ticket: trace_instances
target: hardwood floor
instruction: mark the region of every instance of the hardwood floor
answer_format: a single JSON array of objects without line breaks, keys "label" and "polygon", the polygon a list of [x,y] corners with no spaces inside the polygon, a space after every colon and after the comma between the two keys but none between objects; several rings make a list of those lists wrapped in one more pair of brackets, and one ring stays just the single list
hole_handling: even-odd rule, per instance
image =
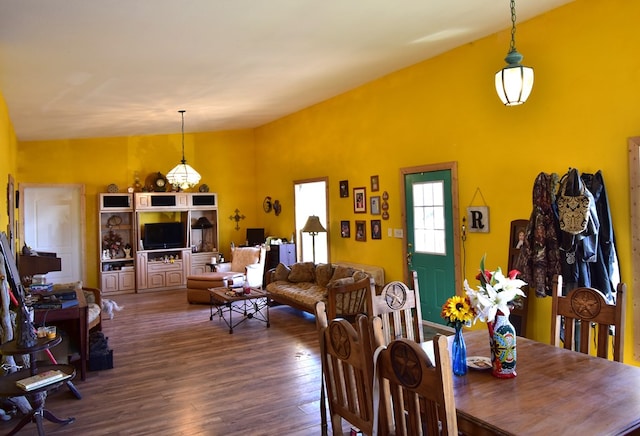
[{"label": "hardwood floor", "polygon": [[[209,322],[209,306],[189,305],[183,291],[163,292],[114,296],[114,300],[125,309],[116,313],[113,320],[103,320],[103,330],[114,353],[114,369],[88,373],[86,381],[73,380],[84,397],[77,401],[65,386],[50,395],[46,407],[59,418],[76,417],[75,423],[64,426],[45,421],[47,435],[320,435],[319,397],[321,372],[314,316],[284,306],[270,309],[271,328],[256,320],[249,320],[235,328],[233,334],[229,334],[226,325],[216,317]],[[18,421],[18,417],[0,424],[0,432],[7,433]],[[35,424],[28,424],[18,435],[37,434]]]}]

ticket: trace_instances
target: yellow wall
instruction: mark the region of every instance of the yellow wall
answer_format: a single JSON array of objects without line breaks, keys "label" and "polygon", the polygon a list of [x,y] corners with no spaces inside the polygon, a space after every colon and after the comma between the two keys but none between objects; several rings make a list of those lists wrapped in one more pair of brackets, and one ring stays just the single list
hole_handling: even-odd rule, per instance
[{"label": "yellow wall", "polygon": [[[187,135],[185,152],[188,162],[201,172],[204,182],[220,195],[221,246],[243,241],[245,227],[264,226],[269,234],[288,237],[293,229],[293,181],[327,175],[330,183],[330,234],[331,258],[384,265],[387,280],[402,279],[402,240],[387,237],[387,228],[402,228],[399,168],[450,161],[458,161],[461,217],[479,187],[491,211],[491,233],[470,234],[466,242],[466,270],[462,274],[473,281],[480,257],[487,252],[487,267],[506,266],[510,221],[530,217],[532,184],[539,171],[564,173],[571,166],[588,173],[602,170],[607,184],[624,281],[631,283],[631,262],[627,138],[640,133],[635,97],[640,94],[640,56],[633,55],[640,45],[635,19],[640,13],[640,2],[617,0],[579,0],[530,21],[518,23],[517,48],[525,57],[524,64],[535,67],[536,79],[532,95],[524,106],[508,108],[501,105],[493,88],[493,78],[508,50],[510,33],[508,29],[388,76],[254,130]],[[95,194],[113,182],[123,188],[132,183],[134,170],[143,175],[157,171],[167,172],[180,158],[180,135],[159,135],[140,137],[20,143],[18,176],[21,182],[82,182],[87,184],[88,246],[90,278],[96,280]],[[349,180],[350,188],[369,185],[370,175],[380,176],[381,191],[389,191],[390,220],[383,222],[383,240],[363,243],[339,237],[339,220],[363,219],[353,213],[352,199],[339,199],[338,181]],[[530,331],[535,339],[548,342],[550,300],[532,298]],[[267,195],[282,202],[283,212],[279,217],[261,212],[262,199]],[[627,361],[631,359],[633,317],[630,297],[627,322]],[[247,217],[237,232],[228,218],[236,207]]]},{"label": "yellow wall", "polygon": [[[17,142],[15,134],[2,93],[0,91],[0,157],[0,185],[5,187],[4,193],[8,182],[8,176],[11,175],[16,179],[16,152]],[[6,203],[6,193],[4,196],[5,200],[0,201],[0,212],[0,231],[8,232],[8,219]]]},{"label": "yellow wall", "polygon": [[[108,185],[114,182],[122,192],[134,184],[136,171],[143,185],[148,175],[160,172],[165,174],[178,163],[181,157],[181,134],[132,137],[102,138],[53,141],[21,142],[18,153],[20,183],[84,183],[86,187],[86,221],[87,225],[86,252],[87,285],[98,286],[98,267],[99,251],[97,231],[97,221],[98,193],[105,192]],[[258,212],[262,208],[252,200],[257,179],[253,178],[255,149],[252,130],[226,132],[185,134],[185,158],[203,177],[201,182],[209,185],[211,191],[219,194],[220,246],[223,253],[229,257],[228,248],[231,242],[238,244],[245,241],[245,228],[259,226]],[[229,218],[237,207],[247,218],[240,223],[241,229],[236,231]]]}]

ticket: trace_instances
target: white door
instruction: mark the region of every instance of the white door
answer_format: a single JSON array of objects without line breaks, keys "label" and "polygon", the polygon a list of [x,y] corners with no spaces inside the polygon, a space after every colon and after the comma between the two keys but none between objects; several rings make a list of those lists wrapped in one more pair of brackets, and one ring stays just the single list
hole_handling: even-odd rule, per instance
[{"label": "white door", "polygon": [[61,259],[62,271],[47,273],[47,281],[55,283],[67,283],[85,280],[84,261],[84,240],[85,230],[84,207],[85,197],[83,185],[47,185],[28,184],[20,186],[20,216],[23,232],[21,239],[22,244],[26,244],[36,251],[53,252]]}]

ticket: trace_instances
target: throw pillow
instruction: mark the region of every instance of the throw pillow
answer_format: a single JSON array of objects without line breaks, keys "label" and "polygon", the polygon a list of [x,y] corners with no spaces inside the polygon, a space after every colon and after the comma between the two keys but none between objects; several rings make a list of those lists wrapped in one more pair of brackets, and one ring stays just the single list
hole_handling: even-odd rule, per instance
[{"label": "throw pillow", "polygon": [[291,271],[290,268],[285,265],[281,263],[279,263],[275,269],[274,280],[279,281],[287,281],[289,275]]},{"label": "throw pillow", "polygon": [[338,279],[334,280],[331,280],[331,281],[328,286],[332,288],[346,285],[355,283],[355,281],[353,277],[345,277],[343,278]]},{"label": "throw pillow", "polygon": [[368,275],[368,274],[363,271],[357,271],[353,274],[353,278],[355,282],[357,282],[369,276]]},{"label": "throw pillow", "polygon": [[315,282],[315,266],[313,262],[304,262],[302,263],[297,263],[291,266],[291,272],[289,275],[288,280],[295,283],[300,282]]},{"label": "throw pillow", "polygon": [[354,269],[350,267],[346,267],[338,265],[334,270],[332,277],[327,286],[332,286],[332,283],[335,281],[343,278],[352,277],[355,271]]},{"label": "throw pillow", "polygon": [[333,269],[331,264],[317,264],[315,271],[316,282],[319,286],[326,287],[331,279],[333,273]]}]

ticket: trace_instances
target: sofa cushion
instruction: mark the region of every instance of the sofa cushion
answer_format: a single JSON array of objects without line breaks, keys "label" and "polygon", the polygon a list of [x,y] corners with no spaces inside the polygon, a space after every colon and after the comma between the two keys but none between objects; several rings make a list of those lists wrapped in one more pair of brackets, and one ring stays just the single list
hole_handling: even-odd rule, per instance
[{"label": "sofa cushion", "polygon": [[352,277],[355,271],[354,269],[349,267],[345,267],[338,265],[334,270],[333,274],[330,281],[328,282],[327,286],[332,286],[332,283],[337,280],[349,277]]},{"label": "sofa cushion", "polygon": [[303,262],[301,263],[297,263],[291,266],[291,271],[288,277],[288,281],[295,283],[306,282],[315,282],[315,266],[313,262]]},{"label": "sofa cushion", "polygon": [[320,286],[327,286],[327,285],[331,279],[333,272],[333,268],[331,264],[317,264],[315,271],[316,283]]},{"label": "sofa cushion", "polygon": [[267,290],[272,297],[282,296],[294,301],[303,307],[305,307],[308,312],[313,313],[317,301],[326,301],[326,288],[310,282],[293,283],[286,281],[278,281],[267,284]]},{"label": "sofa cushion", "polygon": [[281,263],[279,263],[275,269],[274,278],[275,281],[286,281],[291,271],[291,269],[285,265]]}]

